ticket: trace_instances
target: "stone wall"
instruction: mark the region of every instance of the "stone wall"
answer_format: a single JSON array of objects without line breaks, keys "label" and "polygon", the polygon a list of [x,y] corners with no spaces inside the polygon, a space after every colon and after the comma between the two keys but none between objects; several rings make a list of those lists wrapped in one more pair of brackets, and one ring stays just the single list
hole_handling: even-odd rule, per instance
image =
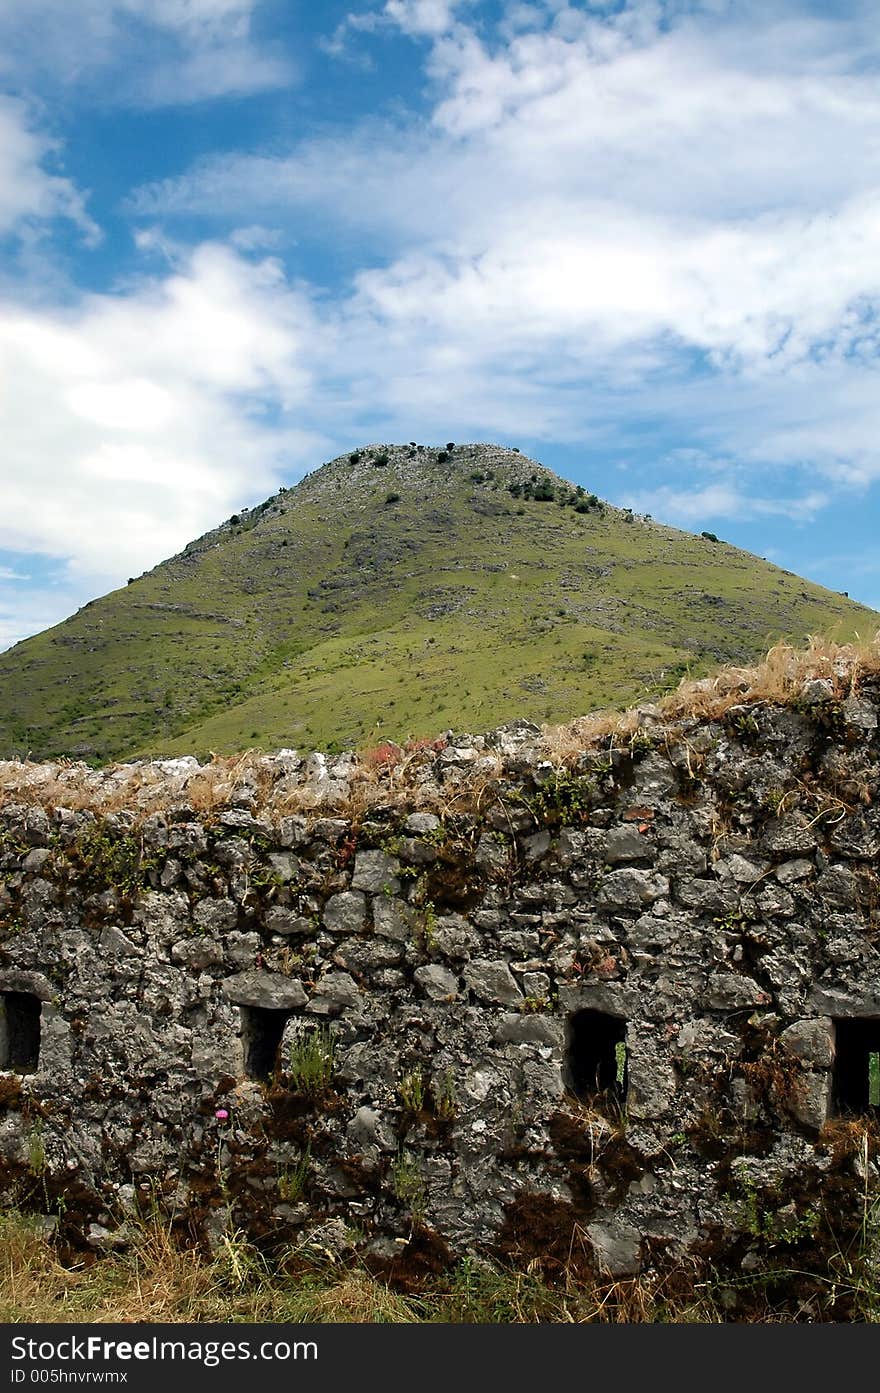
[{"label": "stone wall", "polygon": [[[210,1244],[237,1230],[260,1242],[358,1253],[377,1268],[432,1267],[467,1252],[621,1275],[702,1260],[744,1272],[767,1261],[821,1262],[833,1223],[835,1241],[857,1231],[865,1195],[877,1180],[875,1110],[880,1098],[880,956],[878,952],[878,689],[872,678],[856,696],[812,680],[793,705],[743,704],[716,721],[683,720],[668,728],[649,707],[626,739],[608,737],[563,766],[550,761],[527,723],[423,751],[411,806],[392,798],[355,812],[265,814],[254,782],[231,787],[223,806],[199,814],[186,798],[194,762],[167,766],[167,807],[96,814],[23,793],[0,807],[0,1179],[5,1203],[36,1206],[97,1248],[123,1243],[131,1217],[157,1206],[186,1233]],[[289,752],[266,763],[274,779],[316,784],[339,806],[353,761],[303,761]]]}]

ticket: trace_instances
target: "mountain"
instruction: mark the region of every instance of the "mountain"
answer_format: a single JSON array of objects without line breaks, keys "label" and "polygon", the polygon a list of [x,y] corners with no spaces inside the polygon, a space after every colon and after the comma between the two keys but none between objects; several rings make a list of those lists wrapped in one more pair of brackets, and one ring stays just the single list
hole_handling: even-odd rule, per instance
[{"label": "mountain", "polygon": [[485,729],[516,716],[557,722],[600,706],[617,705],[672,687],[686,671],[696,676],[722,661],[751,661],[781,636],[800,643],[808,633],[873,634],[880,615],[710,536],[693,536],[604,503],[516,451],[492,445],[447,445],[372,445],[337,458],[253,510],[244,510],[130,584],[88,604],[68,620],[0,654],[0,755],[81,756],[102,760],[161,753],[228,753],[255,745],[336,748],[435,735],[446,728]]}]

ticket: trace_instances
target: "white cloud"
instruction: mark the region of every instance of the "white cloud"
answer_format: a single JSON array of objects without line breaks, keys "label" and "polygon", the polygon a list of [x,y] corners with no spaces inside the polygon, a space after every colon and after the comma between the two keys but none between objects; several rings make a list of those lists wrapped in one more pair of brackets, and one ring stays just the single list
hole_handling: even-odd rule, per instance
[{"label": "white cloud", "polygon": [[67,578],[57,595],[43,590],[37,601],[42,617],[57,604],[53,618],[60,618],[76,589],[84,597],[156,563],[245,503],[259,500],[276,489],[281,472],[312,464],[322,438],[279,414],[298,410],[310,391],[305,349],[319,337],[306,295],[289,286],[273,260],[252,263],[219,246],[205,243],[174,271],[119,295],[84,297],[74,308],[55,312],[0,304],[0,426],[3,436],[0,548],[52,557],[67,565]]},{"label": "white cloud", "polygon": [[153,24],[210,41],[227,36],[239,38],[247,36],[256,0],[108,0],[109,4],[124,13],[130,13]]},{"label": "white cloud", "polygon": [[89,242],[96,240],[98,233],[94,223],[87,217],[82,196],[68,179],[46,172],[45,163],[57,148],[53,142],[33,129],[24,101],[0,95],[0,235],[24,229],[55,218],[66,218],[75,223]]},{"label": "white cloud", "polygon": [[295,79],[292,65],[270,54],[261,54],[248,45],[218,43],[198,50],[171,64],[156,64],[152,71],[135,90],[137,99],[150,106],[180,105],[222,97],[243,96],[288,85]]},{"label": "white cloud", "polygon": [[287,85],[296,78],[296,68],[289,58],[253,39],[250,22],[261,0],[75,0],[6,0],[0,11],[0,73],[36,78],[42,73],[69,83],[90,83],[97,99],[129,105],[177,105],[230,95],[244,95]]},{"label": "white cloud", "polygon": [[0,652],[27,636],[44,630],[72,612],[82,600],[72,591],[64,595],[35,589],[30,592],[19,585],[12,586],[4,584],[0,576]]},{"label": "white cloud", "polygon": [[778,517],[809,523],[828,504],[829,496],[826,492],[812,491],[804,495],[784,497],[763,497],[745,492],[734,480],[718,481],[700,487],[695,479],[692,486],[680,488],[668,485],[652,490],[641,490],[625,495],[622,503],[638,511],[689,527],[716,520],[743,522],[761,518]]},{"label": "white cloud", "polygon": [[337,24],[332,34],[319,40],[319,46],[324,52],[368,70],[374,67],[373,58],[356,42],[360,34],[380,34],[396,28],[411,38],[435,39],[455,28],[457,10],[478,2],[475,0],[387,0],[382,10],[351,11]]},{"label": "white cloud", "polygon": [[553,352],[587,366],[619,347],[653,344],[662,362],[694,348],[728,367],[777,371],[813,354],[874,353],[876,345],[865,308],[880,302],[880,89],[868,64],[859,67],[842,41],[848,26],[773,17],[739,26],[686,14],[672,29],[664,26],[675,7],[637,6],[605,19],[560,5],[553,20],[491,45],[460,21],[443,1],[390,0],[382,12],[409,32],[434,36],[430,65],[439,93],[429,130],[377,127],[305,143],[288,157],[214,159],[180,178],[141,191],[133,206],[146,215],[231,212],[244,196],[263,219],[303,207],[375,238],[374,264],[357,277],[358,307],[403,334],[431,331],[457,345],[465,338],[472,369],[495,362],[497,342],[534,360]]},{"label": "white cloud", "polygon": [[383,13],[391,21],[409,35],[435,38],[448,32],[453,26],[456,13],[469,0],[387,0]]}]

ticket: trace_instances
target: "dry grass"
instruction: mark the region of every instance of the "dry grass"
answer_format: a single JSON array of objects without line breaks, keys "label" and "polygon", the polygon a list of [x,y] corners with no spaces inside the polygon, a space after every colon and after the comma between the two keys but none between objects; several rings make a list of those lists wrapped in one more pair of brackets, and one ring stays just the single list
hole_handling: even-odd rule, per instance
[{"label": "dry grass", "polygon": [[0,1320],[4,1323],[334,1323],[587,1323],[608,1323],[720,1319],[710,1301],[670,1299],[669,1280],[655,1275],[592,1285],[574,1277],[555,1285],[547,1284],[536,1270],[502,1270],[478,1259],[467,1259],[442,1278],[428,1279],[419,1295],[403,1295],[359,1266],[297,1266],[288,1274],[283,1261],[274,1269],[239,1236],[229,1237],[211,1261],[178,1246],[160,1223],[150,1220],[134,1230],[129,1251],[96,1257],[70,1268],[60,1262],[38,1218],[11,1211],[0,1217]]},{"label": "dry grass", "polygon": [[204,1259],[197,1251],[180,1247],[161,1223],[152,1220],[134,1229],[131,1247],[123,1254],[101,1256],[68,1268],[60,1262],[38,1219],[12,1211],[0,1217],[0,1320],[4,1323],[88,1322],[93,1323],[325,1322],[380,1323],[417,1320],[415,1306],[363,1271],[310,1271],[296,1279],[273,1273],[263,1258],[238,1235],[225,1238],[213,1260]]},{"label": "dry grass", "polygon": [[870,640],[841,644],[813,635],[804,649],[796,649],[783,641],[773,646],[761,663],[745,667],[725,666],[711,676],[696,680],[683,679],[676,689],[648,707],[635,707],[623,712],[606,712],[587,715],[565,725],[545,728],[544,739],[554,758],[563,762],[609,736],[630,737],[644,722],[646,710],[650,717],[670,727],[681,721],[718,719],[735,706],[765,702],[783,706],[796,702],[806,681],[818,678],[830,681],[836,699],[855,693],[864,677],[880,673],[880,632]]},{"label": "dry grass", "polygon": [[7,1324],[90,1323],[283,1323],[629,1324],[640,1323],[719,1323],[733,1320],[766,1323],[821,1320],[876,1321],[880,1316],[876,1263],[877,1207],[866,1191],[864,1231],[856,1248],[832,1255],[827,1273],[775,1270],[721,1278],[692,1264],[615,1281],[589,1278],[573,1268],[550,1281],[543,1276],[540,1258],[523,1268],[500,1268],[480,1258],[466,1258],[440,1276],[426,1277],[420,1285],[408,1277],[405,1294],[356,1264],[308,1263],[302,1254],[289,1253],[270,1263],[239,1234],[228,1234],[211,1260],[180,1246],[156,1218],[133,1224],[127,1251],[96,1256],[90,1253],[72,1266],[63,1265],[39,1218],[9,1210],[0,1217],[0,1322]]},{"label": "dry grass", "polygon": [[[410,748],[387,746],[357,754],[345,784],[327,792],[287,771],[283,757],[252,750],[233,757],[214,756],[209,764],[180,768],[174,761],[146,761],[97,769],[70,761],[39,763],[16,761],[0,762],[0,806],[17,803],[91,811],[97,815],[124,812],[137,821],[175,805],[184,805],[208,821],[247,790],[254,812],[273,819],[293,813],[315,816],[338,814],[358,820],[380,805],[432,810],[445,816],[458,811],[478,811],[497,780],[505,775],[505,759],[488,746],[472,768],[438,774],[437,763],[444,742],[421,742]],[[880,673],[880,634],[869,641],[841,644],[814,636],[802,651],[782,642],[772,647],[763,662],[750,667],[723,667],[713,676],[694,681],[683,680],[675,691],[648,706],[588,715],[562,726],[546,726],[533,744],[535,755],[562,767],[609,738],[626,742],[645,724],[663,728],[669,742],[684,737],[680,727],[692,721],[716,719],[735,706],[764,702],[785,705],[797,700],[805,680],[827,678],[837,699],[853,693],[866,676]]]}]

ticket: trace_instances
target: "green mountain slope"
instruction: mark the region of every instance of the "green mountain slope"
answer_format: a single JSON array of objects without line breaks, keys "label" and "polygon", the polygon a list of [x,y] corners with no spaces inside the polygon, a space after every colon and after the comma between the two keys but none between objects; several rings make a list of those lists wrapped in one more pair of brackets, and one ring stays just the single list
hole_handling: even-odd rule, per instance
[{"label": "green mountain slope", "polygon": [[235,517],[124,588],[90,603],[69,620],[0,654],[0,755],[124,757],[147,753],[233,751],[248,747],[362,745],[375,739],[432,736],[447,727],[484,729],[516,716],[555,721],[673,687],[685,670],[696,676],[719,662],[753,660],[780,636],[801,642],[808,633],[872,634],[880,615],[724,543],[693,536],[603,504],[515,451],[477,444],[444,449],[382,445],[335,459],[258,508]]}]

